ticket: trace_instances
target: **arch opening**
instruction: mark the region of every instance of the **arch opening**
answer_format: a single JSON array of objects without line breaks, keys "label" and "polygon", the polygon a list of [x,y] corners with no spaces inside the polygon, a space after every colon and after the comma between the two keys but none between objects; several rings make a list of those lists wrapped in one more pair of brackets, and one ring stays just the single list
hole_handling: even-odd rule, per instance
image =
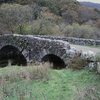
[{"label": "arch opening", "polygon": [[42,58],[42,62],[49,62],[51,64],[53,69],[62,69],[66,67],[66,65],[63,60],[59,57],[53,54],[49,54],[47,55]]},{"label": "arch opening", "polygon": [[26,66],[27,65],[27,61],[25,57],[24,58],[23,54],[19,51],[20,50],[15,47],[10,45],[6,45],[8,46],[3,46],[5,47],[1,48],[0,53],[0,66],[1,68],[5,67],[9,65],[15,65],[22,66]]}]

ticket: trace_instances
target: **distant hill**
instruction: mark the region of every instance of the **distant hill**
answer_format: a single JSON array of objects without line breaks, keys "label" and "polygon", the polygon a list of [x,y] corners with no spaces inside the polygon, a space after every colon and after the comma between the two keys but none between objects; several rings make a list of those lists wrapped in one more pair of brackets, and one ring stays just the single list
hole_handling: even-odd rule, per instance
[{"label": "distant hill", "polygon": [[80,4],[81,4],[88,7],[96,8],[100,10],[100,4],[98,3],[86,2],[80,2]]}]

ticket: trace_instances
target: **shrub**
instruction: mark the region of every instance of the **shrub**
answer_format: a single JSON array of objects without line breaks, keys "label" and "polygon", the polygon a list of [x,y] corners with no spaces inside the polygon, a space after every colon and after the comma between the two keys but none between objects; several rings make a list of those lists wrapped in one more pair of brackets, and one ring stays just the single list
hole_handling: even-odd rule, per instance
[{"label": "shrub", "polygon": [[67,25],[63,30],[63,34],[64,32],[65,36],[73,37],[82,38],[88,38],[99,39],[100,38],[99,29],[95,27],[93,27],[89,25],[83,25],[75,24],[75,23],[71,25]]},{"label": "shrub", "polygon": [[[41,15],[39,10],[41,9],[36,10],[38,6],[36,5],[31,6],[31,7],[28,5],[22,5],[24,6],[17,4],[3,4],[2,6],[1,4],[0,13],[0,32],[1,34],[6,33],[11,33],[26,34],[58,34],[60,33],[59,28],[56,24],[55,21],[52,21],[51,22],[50,18],[44,18],[45,17]],[[53,20],[52,17],[51,18]]]},{"label": "shrub", "polygon": [[43,19],[39,19],[39,20],[34,21],[32,25],[32,34],[46,34],[44,35],[51,34],[60,34],[60,31],[58,25],[56,25],[56,24],[51,22],[51,21]]},{"label": "shrub", "polygon": [[23,27],[23,24],[31,22],[33,18],[32,14],[32,10],[31,7],[27,6],[29,5],[24,6],[17,4],[3,4],[2,6],[1,4],[0,11],[0,22],[1,26],[0,27],[2,26],[3,28],[1,29],[5,29],[2,31],[8,30],[6,31],[14,33],[16,29],[17,26],[21,27],[22,25]]},{"label": "shrub", "polygon": [[78,55],[74,56],[76,57],[73,57],[68,66],[70,68],[74,70],[79,70],[84,68],[84,66],[85,68],[87,64],[88,64],[86,60],[82,58]]},{"label": "shrub", "polygon": [[24,34],[32,34],[32,25],[30,24],[25,24],[21,25],[19,27],[19,24],[16,28],[15,33],[26,35]]},{"label": "shrub", "polygon": [[96,61],[99,62],[100,62],[100,53],[97,53],[96,56]]}]

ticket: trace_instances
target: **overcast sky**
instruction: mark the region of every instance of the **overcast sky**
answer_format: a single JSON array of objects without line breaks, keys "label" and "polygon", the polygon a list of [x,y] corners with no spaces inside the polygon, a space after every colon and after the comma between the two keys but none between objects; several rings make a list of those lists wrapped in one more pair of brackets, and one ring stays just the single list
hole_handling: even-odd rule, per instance
[{"label": "overcast sky", "polygon": [[79,1],[84,1],[89,2],[100,3],[100,0],[76,0]]}]

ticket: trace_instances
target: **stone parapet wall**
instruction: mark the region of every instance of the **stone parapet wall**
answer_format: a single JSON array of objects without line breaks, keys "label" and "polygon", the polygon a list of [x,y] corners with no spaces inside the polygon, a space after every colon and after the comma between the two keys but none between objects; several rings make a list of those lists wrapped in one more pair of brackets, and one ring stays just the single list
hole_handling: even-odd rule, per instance
[{"label": "stone parapet wall", "polygon": [[53,36],[40,35],[36,35],[37,37],[48,38],[53,40],[57,39],[55,40],[61,40],[66,41],[72,44],[81,45],[94,46],[100,46],[100,40],[88,39],[81,38],[67,37]]}]

